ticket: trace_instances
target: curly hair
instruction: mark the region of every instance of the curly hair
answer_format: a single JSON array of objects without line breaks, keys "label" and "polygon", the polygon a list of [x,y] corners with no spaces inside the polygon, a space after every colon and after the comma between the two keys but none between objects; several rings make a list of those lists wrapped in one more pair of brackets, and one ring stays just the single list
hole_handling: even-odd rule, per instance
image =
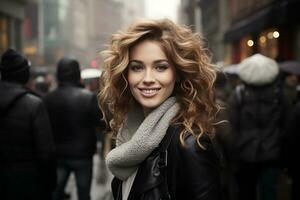
[{"label": "curly hair", "polygon": [[184,139],[190,134],[196,137],[198,145],[202,147],[199,141],[200,137],[204,134],[210,135],[214,133],[214,126],[216,114],[220,108],[215,104],[214,91],[214,82],[216,78],[216,73],[211,61],[207,48],[205,48],[205,41],[201,35],[197,33],[193,33],[192,30],[185,26],[178,25],[167,19],[161,20],[142,20],[134,24],[127,30],[113,35],[108,50],[102,52],[102,54],[107,56],[104,62],[104,70],[102,78],[102,89],[98,96],[99,105],[104,115],[107,107],[113,115],[109,122],[112,132],[116,135],[123,122],[133,100],[126,78],[127,65],[129,64],[129,57],[131,49],[141,41],[149,40],[156,41],[160,44],[166,55],[168,60],[174,65],[179,81],[176,81],[173,93],[177,100],[180,106],[180,110],[177,116],[172,120],[172,124],[179,124],[182,129],[180,135],[181,142],[184,146]]}]

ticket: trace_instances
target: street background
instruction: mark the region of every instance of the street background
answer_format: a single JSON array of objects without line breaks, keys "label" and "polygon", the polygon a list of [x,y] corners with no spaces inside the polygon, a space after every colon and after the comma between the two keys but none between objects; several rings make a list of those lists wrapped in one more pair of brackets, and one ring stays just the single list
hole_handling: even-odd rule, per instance
[{"label": "street background", "polygon": [[[212,62],[229,74],[236,74],[237,65],[246,58],[256,53],[260,53],[275,60],[280,63],[291,61],[300,61],[300,0],[0,0],[0,55],[7,49],[11,47],[23,53],[31,61],[31,79],[27,86],[33,90],[38,90],[40,84],[46,84],[48,93],[56,87],[55,73],[57,62],[63,57],[74,58],[79,61],[82,71],[94,68],[96,72],[82,76],[84,83],[88,89],[97,92],[94,81],[100,76],[103,65],[103,58],[98,54],[106,48],[112,34],[125,28],[139,18],[169,18],[178,23],[190,26],[193,31],[202,33],[206,43],[206,49],[212,54]],[[97,180],[99,169],[99,154],[94,155],[94,174],[92,186],[92,200],[111,199],[110,192],[110,181],[112,177],[108,172],[106,183],[100,184]],[[290,200],[291,179],[283,174],[278,189],[278,200]],[[77,199],[74,176],[72,175],[68,182],[66,192],[72,200]],[[299,80],[294,86],[300,91]]]}]

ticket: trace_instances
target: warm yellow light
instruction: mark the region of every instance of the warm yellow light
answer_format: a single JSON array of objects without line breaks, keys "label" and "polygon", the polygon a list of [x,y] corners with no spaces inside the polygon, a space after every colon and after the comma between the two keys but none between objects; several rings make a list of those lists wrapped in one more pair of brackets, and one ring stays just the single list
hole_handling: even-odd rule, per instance
[{"label": "warm yellow light", "polygon": [[28,46],[23,48],[23,52],[27,55],[36,55],[37,53],[37,48],[34,46]]},{"label": "warm yellow light", "polygon": [[273,37],[273,32],[269,32],[267,35],[268,39],[272,39]]},{"label": "warm yellow light", "polygon": [[273,37],[276,38],[278,38],[280,35],[278,31],[274,31],[273,33]]},{"label": "warm yellow light", "polygon": [[266,37],[265,36],[261,36],[259,40],[260,40],[261,43],[265,43],[266,41]]},{"label": "warm yellow light", "polygon": [[253,40],[248,40],[247,43],[248,46],[251,47],[255,44],[254,43]]}]

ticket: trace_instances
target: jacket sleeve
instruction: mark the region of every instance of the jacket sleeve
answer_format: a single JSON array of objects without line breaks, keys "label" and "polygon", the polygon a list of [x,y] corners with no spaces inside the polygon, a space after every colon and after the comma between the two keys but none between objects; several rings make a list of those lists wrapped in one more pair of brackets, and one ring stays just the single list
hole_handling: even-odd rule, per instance
[{"label": "jacket sleeve", "polygon": [[221,200],[220,171],[219,162],[218,157],[209,138],[205,136],[199,141],[206,149],[199,148],[195,139],[191,134],[185,141],[186,142],[185,146],[179,145],[179,182],[179,188],[188,196],[190,200]]},{"label": "jacket sleeve", "polygon": [[51,128],[49,117],[45,107],[42,101],[36,101],[36,108],[33,117],[33,131],[36,151],[40,166],[40,169],[43,175],[43,179],[46,181],[48,192],[54,189],[56,182],[56,164],[54,154],[54,143]]}]

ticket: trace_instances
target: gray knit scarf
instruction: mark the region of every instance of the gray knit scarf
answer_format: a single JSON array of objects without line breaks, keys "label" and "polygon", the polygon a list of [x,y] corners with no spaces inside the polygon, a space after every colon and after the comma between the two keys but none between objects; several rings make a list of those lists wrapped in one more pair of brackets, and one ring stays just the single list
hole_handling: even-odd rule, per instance
[{"label": "gray knit scarf", "polygon": [[122,180],[125,180],[136,171],[139,165],[146,157],[150,155],[153,150],[158,147],[161,141],[165,135],[171,121],[175,116],[179,110],[179,106],[175,97],[170,97],[158,107],[149,114],[145,119],[141,108],[137,109],[136,108],[132,109],[129,112],[125,121],[122,127],[118,133],[117,138],[116,145],[117,147],[110,151],[106,157],[106,162],[108,167],[114,176]]}]

